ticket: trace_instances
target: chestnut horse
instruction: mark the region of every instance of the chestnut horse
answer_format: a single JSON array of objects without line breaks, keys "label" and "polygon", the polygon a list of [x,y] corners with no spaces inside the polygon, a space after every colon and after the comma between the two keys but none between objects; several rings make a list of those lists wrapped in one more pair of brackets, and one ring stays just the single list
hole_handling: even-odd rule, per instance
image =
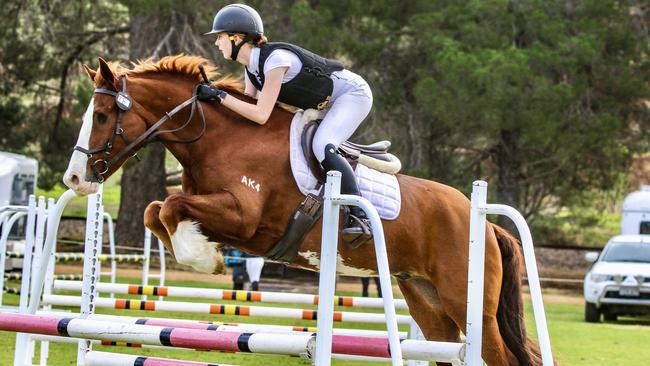
[{"label": "chestnut horse", "polygon": [[[163,201],[152,202],[145,211],[145,223],[181,264],[189,265],[202,272],[220,272],[222,266],[216,243],[229,244],[255,255],[263,255],[280,239],[292,213],[303,197],[294,181],[289,162],[289,128],[293,113],[284,108],[276,107],[265,125],[258,125],[218,104],[197,102],[188,105],[156,128],[162,142],[183,166],[182,193],[170,195]],[[466,324],[469,223],[470,201],[458,190],[435,182],[405,175],[398,175],[402,201],[401,213],[397,219],[383,222],[391,272],[395,276],[413,317],[429,340],[457,342]],[[82,153],[76,150],[64,178],[66,185],[82,195],[97,190],[96,178],[108,178],[138,149],[150,139],[129,143],[146,133],[165,114],[189,99],[202,78],[197,65],[207,62],[204,58],[183,55],[164,58],[157,62],[143,61],[128,70],[100,59],[98,70],[84,67],[97,89],[84,118],[79,139]],[[489,223],[486,229],[486,246],[483,342],[482,356],[489,365],[541,365],[538,347],[527,338],[523,318],[521,285],[522,275],[522,257],[517,240],[501,228]],[[376,272],[374,247],[367,244],[353,250],[340,245],[337,271],[341,274],[369,276]],[[317,224],[303,242],[297,259],[290,265],[318,271],[321,227]],[[213,83],[233,96],[251,102],[251,98],[242,94],[240,81],[230,78],[222,78]],[[216,76],[214,66],[208,66],[210,76]]]}]

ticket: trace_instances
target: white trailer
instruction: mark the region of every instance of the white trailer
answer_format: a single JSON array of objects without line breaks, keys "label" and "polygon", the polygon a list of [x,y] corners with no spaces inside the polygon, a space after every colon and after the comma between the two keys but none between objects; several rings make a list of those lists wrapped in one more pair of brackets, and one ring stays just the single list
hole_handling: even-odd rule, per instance
[{"label": "white trailer", "polygon": [[[7,152],[0,152],[0,207],[13,206],[27,206],[29,195],[35,194],[35,189],[37,181],[38,162],[34,159],[21,155]],[[13,251],[23,251],[24,247],[24,240],[11,240],[12,237],[25,237],[21,231],[24,227],[24,220],[16,224],[10,233],[10,239],[7,243],[7,249]],[[8,259],[6,265],[5,269],[22,268],[22,259]],[[5,216],[3,222],[0,222],[0,226],[4,226],[10,217]]]},{"label": "white trailer", "polygon": [[640,190],[629,194],[625,199],[623,205],[621,228],[621,235],[629,235],[650,234],[650,185],[642,185]]},{"label": "white trailer", "polygon": [[28,202],[28,196],[35,193],[38,165],[36,160],[25,156],[6,152],[0,152],[0,207],[8,205],[20,205],[25,206]]}]

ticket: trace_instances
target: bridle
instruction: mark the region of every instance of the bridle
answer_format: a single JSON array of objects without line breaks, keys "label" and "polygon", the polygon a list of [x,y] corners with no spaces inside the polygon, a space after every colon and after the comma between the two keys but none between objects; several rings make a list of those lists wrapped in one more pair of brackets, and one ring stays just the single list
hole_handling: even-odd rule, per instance
[{"label": "bridle", "polygon": [[[155,140],[157,141],[188,144],[195,142],[203,136],[206,130],[206,122],[202,107],[196,96],[198,85],[194,89],[191,97],[175,107],[175,108],[168,112],[142,134],[133,141],[129,141],[121,125],[124,114],[131,109],[133,102],[126,90],[126,76],[122,76],[122,92],[117,92],[102,88],[95,88],[94,94],[106,94],[115,97],[115,101],[118,108],[118,115],[113,133],[104,145],[96,148],[85,148],[77,145],[73,149],[85,153],[90,160],[95,153],[103,152],[102,158],[92,161],[91,166],[93,176],[99,184],[103,183],[105,179],[104,176],[116,162],[132,151],[134,152],[130,155],[135,157],[139,160],[134,149],[141,143],[147,144]],[[197,136],[187,140],[169,139],[162,138],[158,136],[164,133],[173,133],[179,131],[188,126],[194,115],[196,109],[202,122],[202,130]],[[190,114],[186,122],[179,127],[174,129],[156,131],[160,126],[169,120],[177,113],[186,107],[191,105],[191,109]],[[115,139],[119,136],[127,146],[111,158],[111,153]]]}]

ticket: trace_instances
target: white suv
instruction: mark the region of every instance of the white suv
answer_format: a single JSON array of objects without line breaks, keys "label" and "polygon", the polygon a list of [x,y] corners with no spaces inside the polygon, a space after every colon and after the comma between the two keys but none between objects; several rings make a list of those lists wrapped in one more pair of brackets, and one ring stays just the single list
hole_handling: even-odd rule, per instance
[{"label": "white suv", "polygon": [[584,282],[585,312],[585,321],[590,322],[599,322],[602,313],[605,320],[612,321],[616,320],[618,315],[641,315],[650,314],[650,235],[619,235],[611,238],[599,256],[595,253],[587,253],[586,259],[595,263],[586,275]]}]

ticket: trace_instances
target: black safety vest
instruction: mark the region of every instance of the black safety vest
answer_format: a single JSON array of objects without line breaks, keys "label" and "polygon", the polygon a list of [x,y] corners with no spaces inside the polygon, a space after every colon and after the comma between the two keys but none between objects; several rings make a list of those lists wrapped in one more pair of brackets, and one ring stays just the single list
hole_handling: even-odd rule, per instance
[{"label": "black safety vest", "polygon": [[299,73],[292,79],[286,83],[283,83],[279,92],[278,101],[293,106],[304,109],[312,108],[319,109],[324,108],[332,95],[333,87],[333,82],[330,77],[332,72],[344,69],[343,65],[338,61],[327,59],[297,46],[287,43],[276,42],[264,44],[260,48],[259,63],[258,67],[259,79],[246,68],[246,72],[249,79],[256,89],[261,91],[263,87],[265,79],[263,70],[265,61],[272,52],[277,49],[286,49],[296,54],[302,63],[302,67]]}]

